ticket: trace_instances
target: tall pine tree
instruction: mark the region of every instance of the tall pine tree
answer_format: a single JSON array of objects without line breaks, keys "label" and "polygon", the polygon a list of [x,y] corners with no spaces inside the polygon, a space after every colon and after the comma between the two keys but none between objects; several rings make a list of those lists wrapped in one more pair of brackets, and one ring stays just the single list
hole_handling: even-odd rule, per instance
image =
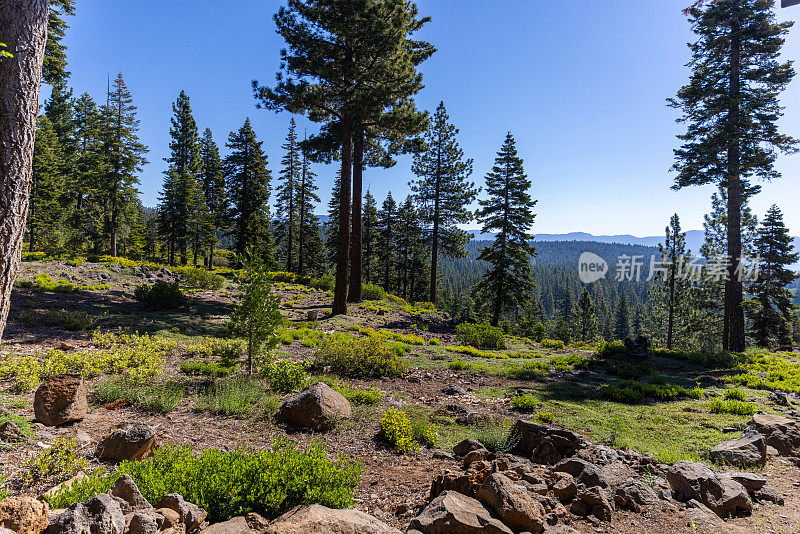
[{"label": "tall pine tree", "polygon": [[275,241],[277,252],[283,260],[286,271],[293,272],[296,268],[297,264],[295,260],[297,254],[298,220],[298,206],[297,197],[301,171],[300,151],[297,139],[295,119],[291,118],[287,136],[282,148],[285,152],[281,162],[281,169],[279,173],[279,183],[275,190],[276,224]]},{"label": "tall pine tree", "polygon": [[324,268],[324,262],[321,237],[318,217],[314,213],[315,205],[321,201],[316,192],[318,187],[315,183],[315,174],[312,170],[306,154],[303,150],[301,174],[297,192],[298,218],[298,260],[297,269],[299,274],[304,275],[309,272],[316,274],[321,273]]},{"label": "tall pine tree", "polygon": [[58,251],[62,243],[60,229],[64,211],[61,202],[64,186],[61,145],[52,123],[46,115],[41,115],[38,120],[33,162],[33,178],[27,223],[27,229],[30,252],[39,249],[52,254]]},{"label": "tall pine tree", "polygon": [[392,283],[395,266],[395,261],[394,254],[397,238],[397,205],[390,191],[381,206],[378,216],[379,231],[376,263],[378,268],[380,284],[387,292],[391,292],[395,286]]},{"label": "tall pine tree", "polygon": [[363,214],[363,225],[362,229],[363,261],[362,263],[365,282],[372,283],[376,282],[377,266],[377,252],[379,236],[379,226],[377,202],[368,189],[364,197]]},{"label": "tall pine tree", "polygon": [[214,252],[217,241],[217,235],[225,229],[228,207],[228,196],[222,162],[217,144],[213,141],[213,135],[210,129],[206,129],[200,141],[200,156],[202,163],[201,183],[209,216],[208,241],[209,253],[207,263],[209,270],[214,268]]}]

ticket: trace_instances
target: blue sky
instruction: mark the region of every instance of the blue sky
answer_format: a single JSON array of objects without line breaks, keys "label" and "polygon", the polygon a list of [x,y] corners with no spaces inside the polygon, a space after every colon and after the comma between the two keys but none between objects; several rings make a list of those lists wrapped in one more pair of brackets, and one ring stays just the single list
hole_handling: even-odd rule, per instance
[{"label": "blue sky", "polygon": [[[677,114],[664,103],[686,80],[690,30],[681,10],[690,0],[637,1],[451,0],[417,0],[421,13],[433,18],[420,35],[435,44],[439,52],[422,66],[426,87],[417,98],[419,106],[432,110],[442,99],[461,134],[462,147],[475,161],[475,181],[481,184],[507,131],[513,131],[539,203],[533,233],[589,232],[595,234],[660,235],[673,212],[680,214],[685,230],[702,228],[702,216],[708,209],[711,187],[671,191],[672,175],[668,172],[680,126],[674,123]],[[275,176],[290,116],[256,109],[250,81],[273,82],[282,41],[275,33],[271,16],[282,2],[275,0],[147,0],[136,2],[77,0],[78,13],[67,36],[72,84],[77,95],[85,91],[102,101],[107,79],[121,70],[139,108],[142,141],[151,148],[140,184],[145,205],[156,205],[168,148],[171,105],[182,88],[188,93],[200,128],[210,127],[221,147],[229,134],[250,117],[269,157],[269,165]],[[778,159],[783,180],[766,185],[752,205],[760,215],[774,202],[782,208],[793,235],[800,235],[800,155]],[[364,179],[380,202],[390,189],[396,199],[407,195],[411,160],[402,157],[393,170],[369,169]],[[787,108],[782,130],[800,138],[800,78],[781,98]],[[318,165],[321,197],[327,202],[335,167]],[[800,24],[790,32],[785,50],[786,58],[800,58]],[[779,18],[800,18],[800,6],[778,11]],[[300,128],[312,132],[317,126],[300,119]]]}]

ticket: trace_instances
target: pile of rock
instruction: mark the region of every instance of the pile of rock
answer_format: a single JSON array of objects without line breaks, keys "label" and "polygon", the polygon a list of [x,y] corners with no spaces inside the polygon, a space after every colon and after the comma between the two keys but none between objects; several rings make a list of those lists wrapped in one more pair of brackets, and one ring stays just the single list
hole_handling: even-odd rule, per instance
[{"label": "pile of rock", "polygon": [[747,467],[765,464],[767,456],[778,455],[800,458],[800,429],[797,425],[797,421],[784,417],[775,415],[757,414],[750,420],[741,437],[716,445],[710,452],[711,459],[720,463]]}]

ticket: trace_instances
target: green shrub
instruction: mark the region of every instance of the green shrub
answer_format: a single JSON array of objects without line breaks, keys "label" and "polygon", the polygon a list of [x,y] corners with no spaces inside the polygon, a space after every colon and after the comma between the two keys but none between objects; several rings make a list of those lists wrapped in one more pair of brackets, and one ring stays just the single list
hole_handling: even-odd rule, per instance
[{"label": "green shrub", "polygon": [[47,256],[45,252],[39,251],[32,252],[28,251],[24,251],[22,254],[22,261],[39,261],[44,260]]},{"label": "green shrub", "polygon": [[235,370],[235,366],[226,366],[219,362],[201,361],[189,361],[181,364],[180,369],[182,373],[192,376],[203,376],[215,378],[225,377],[229,375]]},{"label": "green shrub", "polygon": [[544,348],[558,350],[564,349],[565,345],[564,340],[543,339],[540,344]]},{"label": "green shrub", "polygon": [[613,356],[619,354],[625,354],[627,351],[622,341],[617,340],[615,341],[602,341],[598,344],[597,348],[596,353],[599,357],[608,357]]},{"label": "green shrub", "polygon": [[273,390],[280,393],[289,393],[301,387],[308,378],[305,366],[301,363],[296,362],[289,360],[280,360],[267,365],[264,371],[265,376],[269,379]]},{"label": "green shrub", "polygon": [[512,407],[518,411],[523,412],[531,412],[535,411],[538,405],[538,400],[534,396],[527,394],[522,395],[517,395],[511,399],[511,403]]},{"label": "green shrub", "polygon": [[139,286],[135,289],[134,298],[145,306],[148,310],[159,311],[170,310],[178,308],[185,304],[185,298],[178,284],[159,280],[153,285],[144,284]]},{"label": "green shrub", "polygon": [[540,343],[545,339],[547,334],[545,324],[538,322],[533,325],[532,330],[531,337],[535,342]]},{"label": "green shrub", "polygon": [[600,397],[609,400],[622,403],[634,404],[639,402],[645,398],[650,398],[661,401],[669,401],[681,398],[702,398],[702,389],[698,387],[689,389],[676,385],[658,383],[653,380],[649,383],[644,383],[631,380],[623,380],[617,384],[610,386],[602,386],[598,391]]},{"label": "green shrub", "polygon": [[533,380],[547,375],[549,371],[549,366],[547,363],[540,361],[536,361],[532,362],[526,362],[519,366],[510,367],[505,371],[505,375],[509,378],[523,380]]},{"label": "green shrub", "polygon": [[724,391],[724,398],[728,400],[732,400],[745,401],[745,393],[740,389],[735,388],[731,388]]},{"label": "green shrub", "polygon": [[463,343],[481,349],[507,349],[504,333],[502,329],[485,324],[479,324],[463,323],[456,326],[456,337]]},{"label": "green shrub", "polygon": [[294,506],[317,503],[332,508],[345,508],[352,506],[354,493],[364,468],[359,462],[339,457],[329,461],[325,447],[321,442],[313,442],[304,450],[299,449],[296,443],[279,438],[270,449],[255,451],[239,448],[232,451],[206,450],[195,454],[190,447],[180,447],[167,443],[156,450],[153,457],[137,462],[122,462],[115,473],[96,473],[60,492],[50,499],[51,508],[64,508],[108,490],[115,480],[123,474],[130,474],[146,499],[153,505],[167,493],[179,493],[187,500],[205,509],[208,513],[208,520],[214,523],[252,512],[271,518],[275,518]]},{"label": "green shrub", "polygon": [[419,449],[419,445],[414,439],[414,435],[412,426],[407,414],[401,410],[395,408],[391,408],[385,412],[380,420],[379,424],[381,432],[381,438],[395,449],[404,454],[415,453]]},{"label": "green shrub", "polygon": [[79,267],[83,265],[86,260],[84,259],[86,258],[78,257],[66,261],[66,265],[74,267]]},{"label": "green shrub", "polygon": [[361,389],[343,384],[335,377],[327,375],[321,375],[310,378],[309,383],[314,383],[321,382],[326,384],[333,389],[341,394],[352,404],[357,406],[362,405],[373,405],[379,403],[384,395],[381,391],[375,388]]},{"label": "green shrub", "polygon": [[554,419],[555,419],[552,413],[548,412],[541,412],[537,414],[537,420],[542,423],[545,424],[549,424],[553,423]]},{"label": "green shrub", "polygon": [[373,336],[358,338],[350,334],[336,334],[327,337],[315,355],[315,366],[319,368],[330,368],[331,372],[344,376],[359,377],[371,377],[375,378],[387,376],[392,377],[402,376],[405,371],[405,364],[401,358],[408,345],[392,342]]},{"label": "green shrub", "polygon": [[51,477],[55,477],[62,480],[70,477],[86,467],[87,461],[77,455],[77,441],[73,438],[59,438],[48,448],[43,450],[33,457],[27,460],[24,464],[28,469],[23,481],[26,486]]},{"label": "green shrub", "polygon": [[405,411],[410,420],[412,433],[412,439],[417,443],[428,448],[432,448],[436,446],[439,440],[439,436],[435,425],[430,421],[425,413],[417,413]]},{"label": "green shrub", "polygon": [[223,276],[203,268],[199,268],[191,266],[176,267],[174,271],[182,277],[182,284],[186,287],[191,289],[214,290],[222,289],[225,280]]},{"label": "green shrub", "polygon": [[362,296],[363,300],[381,300],[385,299],[387,295],[385,290],[381,287],[377,285],[370,283],[363,283],[362,286]]},{"label": "green shrub", "polygon": [[329,273],[326,273],[318,278],[312,278],[310,283],[310,287],[323,291],[333,290],[335,285],[335,279],[333,275]]},{"label": "green shrub", "polygon": [[268,394],[258,382],[247,376],[235,376],[218,380],[202,390],[196,404],[195,409],[204,410],[220,415],[241,417],[251,415],[257,406],[267,400]]},{"label": "green shrub", "polygon": [[709,403],[709,411],[716,414],[723,413],[746,416],[753,415],[756,409],[756,405],[752,403],[742,402],[743,401],[729,399],[727,400],[715,399]]}]

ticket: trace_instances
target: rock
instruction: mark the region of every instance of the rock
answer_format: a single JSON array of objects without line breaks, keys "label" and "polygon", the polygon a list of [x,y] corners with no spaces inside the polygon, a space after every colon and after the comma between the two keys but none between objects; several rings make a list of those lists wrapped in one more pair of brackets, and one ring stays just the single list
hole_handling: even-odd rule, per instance
[{"label": "rock", "polygon": [[203,534],[253,534],[258,531],[251,529],[245,517],[239,516],[224,522],[211,525],[202,531]]},{"label": "rock", "polygon": [[756,414],[748,423],[749,427],[761,434],[765,437],[766,445],[775,448],[780,454],[788,456],[796,456],[800,455],[800,428],[797,427],[796,421],[781,416],[761,414]]},{"label": "rock", "polygon": [[75,346],[69,343],[65,342],[61,342],[60,346],[59,344],[59,349],[63,351],[72,351],[77,350]]},{"label": "rock", "polygon": [[108,493],[119,503],[124,514],[145,510],[152,510],[152,506],[144,497],[130,475],[125,474],[118,478],[111,487]]},{"label": "rock", "polygon": [[704,504],[720,517],[725,517],[749,512],[752,508],[752,504],[744,487],[738,482],[728,477],[719,477],[709,468],[702,464],[684,460],[677,463],[667,468],[666,477],[677,498],[686,501],[694,499]]},{"label": "rock", "polygon": [[750,466],[763,465],[766,461],[766,443],[763,435],[754,431],[744,432],[743,437],[721,443],[713,447],[710,452],[710,459],[716,462],[729,465]]},{"label": "rock", "polygon": [[761,488],[767,483],[766,479],[753,473],[747,472],[741,473],[726,473],[721,476],[727,476],[731,478],[742,485],[748,493],[759,490]]},{"label": "rock", "polygon": [[453,491],[446,491],[430,502],[420,515],[412,520],[409,526],[409,532],[415,530],[423,534],[512,534],[512,530],[495,517],[477,500]]},{"label": "rock", "polygon": [[607,521],[611,520],[611,513],[613,506],[609,501],[603,488],[599,486],[593,486],[580,491],[577,495],[576,500],[580,500],[586,503],[591,509],[593,515],[599,519]]},{"label": "rock", "polygon": [[442,388],[441,392],[446,395],[464,395],[468,392],[464,388],[458,385],[454,384],[450,384]]},{"label": "rock", "polygon": [[307,321],[311,322],[315,322],[321,319],[324,315],[323,311],[318,309],[311,309],[313,310],[308,310],[307,315]]},{"label": "rock", "polygon": [[83,380],[79,375],[63,374],[51,376],[45,379],[36,390],[34,398],[34,411],[36,420],[47,426],[54,426],[82,420],[86,416],[88,407],[86,393]]},{"label": "rock", "polygon": [[435,459],[448,460],[452,460],[455,458],[452,454],[440,449],[436,449],[432,451],[432,457]]},{"label": "rock", "polygon": [[576,458],[570,458],[560,462],[553,468],[553,472],[566,472],[573,476],[577,482],[583,484],[588,487],[599,486],[605,488],[609,487],[609,483],[598,467],[584,460]]},{"label": "rock", "polygon": [[531,461],[535,463],[546,465],[555,465],[563,458],[561,453],[550,438],[544,438],[540,444],[534,449],[531,455]]},{"label": "rock", "polygon": [[17,496],[8,498],[0,502],[0,527],[3,527],[13,532],[39,533],[45,530],[48,525],[48,512],[49,508],[47,502],[42,502],[27,496]]},{"label": "rock", "polygon": [[203,524],[207,516],[207,512],[198,506],[188,502],[179,494],[167,494],[159,500],[155,507],[158,509],[165,508],[175,511],[179,514],[180,522],[186,526],[186,532],[190,534]]},{"label": "rock", "polygon": [[784,499],[781,493],[774,487],[770,485],[764,485],[760,489],[754,490],[752,494],[754,499],[758,501],[765,501],[780,505],[784,505]]},{"label": "rock", "polygon": [[481,449],[485,449],[484,445],[478,441],[473,439],[466,439],[456,444],[453,448],[453,453],[457,456],[465,456],[471,451]]},{"label": "rock", "polygon": [[768,400],[776,404],[784,406],[791,406],[791,400],[788,395],[782,392],[778,391],[773,391],[768,395]]},{"label": "rock", "polygon": [[569,457],[573,455],[579,450],[586,447],[588,443],[583,437],[576,433],[571,431],[543,425],[519,419],[516,422],[512,430],[512,434],[518,442],[512,451],[524,457],[529,457],[544,439],[548,438],[562,457]]},{"label": "rock", "polygon": [[352,411],[350,404],[344,396],[332,389],[324,383],[317,383],[306,388],[282,403],[275,417],[279,421],[293,427],[302,427],[322,431],[332,428],[338,419],[350,419]]},{"label": "rock", "polygon": [[449,471],[435,476],[432,482],[430,496],[431,500],[435,498],[445,491],[454,491],[467,496],[473,497],[477,489],[483,482],[490,473],[487,471],[478,471],[474,469],[470,469],[465,472],[459,471]]},{"label": "rock", "polygon": [[12,421],[8,420],[0,425],[0,441],[8,443],[15,443],[26,442],[28,439],[19,427]]},{"label": "rock", "polygon": [[543,517],[545,512],[541,504],[533,498],[522,488],[514,483],[507,477],[500,473],[494,473],[486,479],[476,492],[476,499],[495,513],[502,522],[516,532],[525,531],[537,534],[543,530],[544,521]]},{"label": "rock", "polygon": [[79,472],[67,480],[49,489],[39,496],[39,500],[46,500],[60,491],[64,488],[67,488],[78,482],[85,480],[87,476],[83,471],[79,471]]},{"label": "rock", "polygon": [[486,449],[477,449],[469,452],[464,456],[463,465],[466,467],[468,467],[473,463],[486,459],[491,453]]},{"label": "rock", "polygon": [[573,476],[565,472],[557,472],[552,474],[556,482],[552,487],[552,492],[556,498],[563,502],[571,501],[577,494],[577,488]]},{"label": "rock", "polygon": [[687,504],[686,516],[688,525],[694,529],[709,530],[713,531],[725,525],[724,521],[706,506],[696,500],[690,500]]},{"label": "rock", "polygon": [[625,481],[618,486],[614,495],[614,502],[619,508],[630,510],[634,512],[640,512],[642,506],[650,506],[658,504],[659,498],[654,489],[641,480],[632,478]]},{"label": "rock", "polygon": [[127,521],[125,530],[125,534],[156,534],[160,531],[164,521],[164,517],[152,509],[139,511],[132,513]]},{"label": "rock", "polygon": [[125,520],[119,504],[110,496],[106,494],[100,494],[81,503],[77,503],[66,510],[53,521],[52,521],[44,534],[123,534],[125,527]]},{"label": "rock", "polygon": [[[266,534],[314,534],[319,533],[342,534],[401,534],[398,530],[361,511],[349,509],[340,510],[327,508],[317,504],[312,505],[296,506],[275,520],[267,527]],[[220,533],[229,531],[219,531]]]},{"label": "rock", "polygon": [[181,525],[181,519],[180,514],[176,511],[169,508],[159,508],[155,511],[163,517],[164,517],[164,521],[162,527],[165,530],[169,528],[176,527]]},{"label": "rock", "polygon": [[113,462],[120,462],[126,460],[140,460],[151,456],[157,445],[156,432],[152,426],[139,422],[125,423],[121,425],[99,443],[97,447],[97,455],[100,459]]}]

